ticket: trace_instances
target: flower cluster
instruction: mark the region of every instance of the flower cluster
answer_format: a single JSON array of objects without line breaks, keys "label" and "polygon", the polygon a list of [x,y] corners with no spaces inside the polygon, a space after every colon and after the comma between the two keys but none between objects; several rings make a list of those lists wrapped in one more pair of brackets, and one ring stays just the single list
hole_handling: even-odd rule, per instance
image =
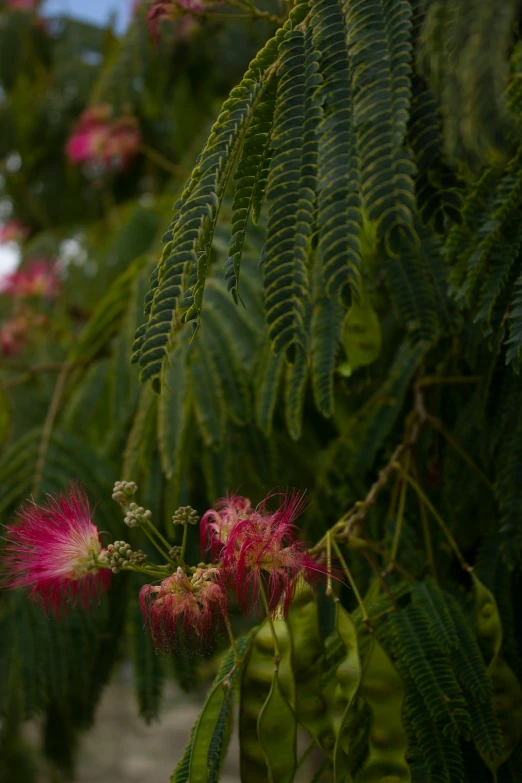
[{"label": "flower cluster", "polygon": [[10,10],[25,11],[35,11],[39,4],[39,0],[7,0],[7,6]]},{"label": "flower cluster", "polygon": [[148,12],[148,21],[149,29],[154,40],[157,46],[159,43],[159,28],[162,22],[166,20],[177,20],[184,16],[183,23],[183,28],[178,32],[179,38],[184,38],[188,36],[196,23],[194,16],[205,13],[209,8],[208,4],[200,2],[197,0],[160,0],[153,3]]},{"label": "flower cluster", "polygon": [[83,112],[66,146],[66,153],[71,163],[76,164],[81,164],[85,163],[103,166],[105,168],[124,170],[132,159],[138,154],[141,140],[141,135],[136,118],[130,115],[123,115],[116,119],[112,118],[113,111],[109,103],[87,109]]},{"label": "flower cluster", "polygon": [[20,269],[3,277],[0,281],[0,292],[15,297],[33,297],[54,298],[59,294],[60,282],[56,272],[56,263],[45,259],[34,259],[26,268]]},{"label": "flower cluster", "polygon": [[188,530],[199,518],[190,506],[181,507],[173,516],[174,523],[183,529],[182,546],[172,546],[152,524],[151,513],[129,501],[138,489],[133,482],[116,482],[113,496],[126,512],[126,523],[141,530],[168,562],[153,564],[142,550],[134,551],[129,543],[117,540],[103,551],[84,490],[75,485],[57,498],[51,498],[44,507],[29,502],[19,511],[17,521],[8,527],[5,566],[7,587],[28,587],[31,595],[59,613],[67,600],[87,604],[100,589],[108,586],[111,576],[125,570],[135,570],[150,577],[140,592],[140,604],[145,624],[158,651],[168,651],[175,645],[205,644],[212,629],[222,620],[230,631],[227,617],[229,609],[228,589],[232,590],[247,615],[257,615],[262,604],[270,617],[285,616],[298,585],[303,579],[311,583],[326,570],[315,562],[304,544],[297,539],[296,519],[307,501],[304,493],[293,492],[282,496],[276,509],[270,510],[271,495],[255,509],[248,498],[235,495],[219,500],[202,518],[201,541],[204,549],[212,552],[218,562],[210,565],[187,566],[184,561]]},{"label": "flower cluster", "polygon": [[31,308],[24,306],[20,306],[15,313],[0,326],[0,351],[4,357],[15,357],[21,354],[28,340],[30,335],[35,329],[39,329],[46,325],[48,321],[45,315],[36,313]]},{"label": "flower cluster", "polygon": [[182,568],[178,567],[175,573],[165,579],[158,585],[145,585],[140,592],[140,604],[146,625],[149,629],[156,649],[167,652],[175,642],[186,645],[194,641],[194,637],[201,642],[205,642],[205,635],[211,628],[216,618],[228,614],[228,597],[223,583],[221,570],[214,568],[197,568],[190,577]]},{"label": "flower cluster", "polygon": [[266,590],[269,611],[274,615],[286,616],[300,576],[310,583],[326,572],[310,555],[305,544],[297,539],[298,530],[295,521],[306,505],[306,497],[304,493],[293,492],[282,496],[279,507],[272,512],[268,507],[271,496],[254,509],[247,498],[232,496],[221,500],[203,516],[201,532],[203,545],[211,551],[213,557],[219,554],[221,566],[227,583],[235,593],[246,614],[256,614],[259,609],[260,592]]},{"label": "flower cluster", "polygon": [[22,243],[28,236],[31,230],[23,223],[16,219],[10,219],[3,224],[0,228],[0,244],[11,242]]},{"label": "flower cluster", "polygon": [[102,548],[98,530],[92,521],[92,515],[87,496],[81,486],[72,483],[68,491],[55,498],[49,498],[48,503],[42,506],[30,501],[19,509],[15,523],[6,526],[6,542],[4,562],[6,586],[12,588],[24,587],[29,590],[32,597],[40,599],[45,607],[59,614],[65,607],[66,602],[75,603],[79,600],[86,607],[101,590],[107,589],[111,580],[111,573],[101,562]]}]

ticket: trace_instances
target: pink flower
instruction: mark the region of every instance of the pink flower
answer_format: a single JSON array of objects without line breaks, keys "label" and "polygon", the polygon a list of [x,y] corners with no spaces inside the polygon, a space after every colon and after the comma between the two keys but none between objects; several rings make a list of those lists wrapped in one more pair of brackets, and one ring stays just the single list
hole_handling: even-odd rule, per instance
[{"label": "pink flower", "polygon": [[30,11],[34,11],[38,6],[40,0],[7,0],[7,7],[12,10]]},{"label": "pink flower", "polygon": [[312,583],[320,576],[326,574],[326,569],[315,561],[309,553],[305,544],[297,540],[298,529],[294,523],[296,518],[304,509],[306,502],[306,493],[293,492],[283,495],[281,504],[275,512],[267,511],[268,496],[258,508],[235,523],[230,530],[223,526],[227,539],[222,551],[222,565],[227,581],[236,594],[239,602],[248,614],[258,612],[261,580],[266,587],[269,609],[275,615],[286,616],[300,577]]},{"label": "pink flower", "polygon": [[[163,20],[173,20],[177,19],[185,14],[204,14],[209,8],[208,4],[199,2],[199,0],[159,0],[159,2],[154,2],[148,13],[148,27],[157,46],[159,42],[158,28]],[[180,37],[186,37],[188,32],[184,31]],[[216,6],[219,4],[215,3],[212,5]]]},{"label": "pink flower", "polygon": [[71,163],[78,164],[85,163],[100,164],[106,167],[124,169],[132,158],[138,153],[141,140],[141,136],[136,118],[126,115],[112,122],[112,108],[108,103],[96,107],[92,107],[83,112],[66,146],[66,152]]},{"label": "pink flower", "polygon": [[241,520],[248,518],[254,511],[248,498],[236,495],[230,495],[217,501],[214,506],[203,515],[200,526],[200,540],[202,552],[209,551],[213,560],[219,558],[223,548],[229,539],[232,528]]},{"label": "pink flower", "polygon": [[15,315],[5,322],[0,329],[0,347],[2,355],[6,357],[14,357],[19,355],[22,351],[27,341],[30,327],[30,322],[23,312]]},{"label": "pink flower", "polygon": [[223,617],[228,611],[228,598],[222,583],[220,570],[216,568],[197,568],[192,576],[187,576],[179,566],[176,572],[157,585],[145,585],[140,592],[140,604],[145,623],[151,634],[154,645],[158,651],[167,652],[177,645],[185,645],[195,640],[201,643],[205,641],[205,636],[214,625],[216,618]]},{"label": "pink flower", "polygon": [[47,503],[41,507],[32,501],[28,502],[19,509],[16,522],[6,527],[6,546],[4,551],[5,587],[14,589],[23,587],[29,590],[32,598],[41,600],[45,609],[50,609],[59,615],[67,602],[77,603],[78,598],[85,608],[100,591],[108,588],[111,578],[110,570],[102,567],[99,557],[102,551],[98,530],[92,521],[88,498],[79,484],[71,483],[69,489],[57,497],[49,497]]},{"label": "pink flower", "polygon": [[53,298],[59,294],[60,283],[56,275],[56,263],[43,259],[38,259],[31,262],[27,269],[18,270],[4,277],[0,282],[0,293],[8,294],[12,296],[23,297],[44,297]]},{"label": "pink flower", "polygon": [[6,221],[0,229],[0,244],[10,242],[17,242],[19,243],[26,239],[30,232],[30,229],[20,221],[16,219],[13,219]]}]

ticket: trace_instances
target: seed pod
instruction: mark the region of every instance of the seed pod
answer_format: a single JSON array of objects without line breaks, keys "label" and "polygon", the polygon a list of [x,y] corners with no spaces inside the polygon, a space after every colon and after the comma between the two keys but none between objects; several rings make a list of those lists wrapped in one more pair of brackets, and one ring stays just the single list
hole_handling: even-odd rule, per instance
[{"label": "seed pod", "polygon": [[277,666],[274,670],[273,682],[268,697],[260,712],[257,724],[258,736],[263,749],[268,770],[268,780],[272,783],[292,783],[297,765],[296,745],[297,735],[297,723],[295,714],[282,692],[278,674]]},{"label": "seed pod", "polygon": [[402,679],[377,639],[372,636],[369,656],[365,665],[359,691],[360,695],[369,706],[372,716],[372,724],[368,738],[369,752],[366,762],[355,778],[355,783],[411,783],[411,772],[405,756],[408,748],[407,735],[402,722],[402,715],[404,696],[404,687]]},{"label": "seed pod", "polygon": [[[350,615],[342,606],[340,601],[336,601],[336,629],[346,649],[346,656],[337,668],[336,673],[338,684],[338,689],[344,700],[344,711],[340,723],[334,750],[334,780],[338,783],[348,783],[351,779],[348,768],[346,754],[350,747],[342,747],[347,736],[351,736],[351,725],[354,702],[361,682],[362,671],[359,653],[356,628]],[[336,698],[339,702],[339,693]]]},{"label": "seed pod", "polygon": [[493,690],[493,705],[501,728],[503,745],[502,752],[492,757],[481,755],[486,766],[494,773],[511,755],[522,739],[522,688],[516,676],[503,657],[502,652],[503,630],[495,598],[486,586],[482,584],[476,575],[472,574],[475,593],[475,611],[477,636],[485,654]]},{"label": "seed pod", "polygon": [[296,688],[296,698],[295,709],[298,722],[309,731],[315,741],[327,755],[332,756],[335,743],[335,734],[326,699],[321,686],[324,661],[324,647],[319,627],[317,601],[315,593],[309,585],[303,584],[299,589],[289,609],[288,623],[292,644],[292,668],[294,673]]},{"label": "seed pod", "polygon": [[[274,645],[269,625],[266,620],[259,628],[242,671],[239,722],[240,756],[240,775],[243,783],[267,783],[268,777],[265,755],[257,733],[257,724],[259,716],[271,690],[274,677]],[[295,691],[291,666],[291,648],[290,639],[286,623],[281,620],[275,620],[274,623],[281,655],[278,677],[279,686],[287,702],[292,706],[295,702]]]}]

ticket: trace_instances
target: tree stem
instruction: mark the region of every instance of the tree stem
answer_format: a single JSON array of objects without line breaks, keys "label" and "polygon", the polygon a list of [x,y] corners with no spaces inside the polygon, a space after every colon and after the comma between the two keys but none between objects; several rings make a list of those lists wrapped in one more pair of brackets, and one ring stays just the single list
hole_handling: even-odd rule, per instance
[{"label": "tree stem", "polygon": [[267,619],[271,632],[274,644],[274,657],[276,669],[278,668],[281,656],[277,636],[272,618],[264,585],[260,576],[258,578],[259,589],[264,606]]}]

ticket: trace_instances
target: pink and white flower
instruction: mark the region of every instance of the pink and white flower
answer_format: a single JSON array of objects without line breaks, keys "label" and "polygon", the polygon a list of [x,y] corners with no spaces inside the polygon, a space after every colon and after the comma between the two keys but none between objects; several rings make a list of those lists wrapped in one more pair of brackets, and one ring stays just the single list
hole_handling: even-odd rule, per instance
[{"label": "pink and white flower", "polygon": [[141,135],[136,118],[130,115],[124,115],[113,122],[112,117],[112,107],[108,104],[103,104],[84,111],[66,145],[66,153],[71,163],[76,164],[88,163],[102,165],[106,167],[122,169],[126,168],[131,159],[138,154],[141,141]]},{"label": "pink and white flower", "polygon": [[100,560],[102,548],[97,527],[93,523],[88,499],[80,484],[71,483],[69,489],[55,497],[50,496],[46,504],[41,506],[32,501],[28,502],[19,509],[16,521],[6,527],[6,543],[3,560],[5,573],[4,586],[11,589],[26,588],[33,599],[40,600],[45,608],[59,615],[68,603],[80,603],[86,608],[100,592],[107,589],[111,580],[111,573]]},{"label": "pink and white flower", "polygon": [[56,262],[44,259],[38,259],[31,261],[27,268],[20,269],[0,279],[0,293],[6,294],[17,297],[39,297],[54,298],[59,294],[60,282],[56,273]]},{"label": "pink and white flower", "polygon": [[212,509],[208,510],[202,517],[200,527],[200,540],[202,552],[209,551],[212,559],[218,559],[229,538],[233,527],[241,520],[247,519],[254,511],[250,499],[233,494],[217,500]]},{"label": "pink and white flower", "polygon": [[294,522],[306,506],[306,496],[304,492],[283,493],[278,509],[269,511],[268,504],[274,495],[269,495],[255,510],[245,498],[232,498],[220,501],[219,509],[208,512],[204,534],[216,551],[221,546],[221,563],[227,583],[235,593],[246,614],[257,614],[260,608],[259,601],[262,584],[266,589],[269,609],[273,615],[286,616],[300,577],[311,583],[327,573],[325,567],[317,563],[310,554],[305,544],[297,539],[298,529]]},{"label": "pink and white flower", "polygon": [[16,219],[12,219],[5,222],[0,228],[0,244],[11,242],[15,242],[20,243],[26,239],[30,232],[30,229],[20,221]]},{"label": "pink and white flower", "polygon": [[151,634],[154,645],[158,651],[167,652],[177,645],[185,646],[189,643],[204,643],[206,636],[217,620],[227,614],[229,606],[227,594],[222,582],[222,575],[218,568],[197,568],[192,576],[188,576],[179,566],[176,572],[162,581],[160,585],[145,585],[140,592],[140,604],[145,624]]}]

